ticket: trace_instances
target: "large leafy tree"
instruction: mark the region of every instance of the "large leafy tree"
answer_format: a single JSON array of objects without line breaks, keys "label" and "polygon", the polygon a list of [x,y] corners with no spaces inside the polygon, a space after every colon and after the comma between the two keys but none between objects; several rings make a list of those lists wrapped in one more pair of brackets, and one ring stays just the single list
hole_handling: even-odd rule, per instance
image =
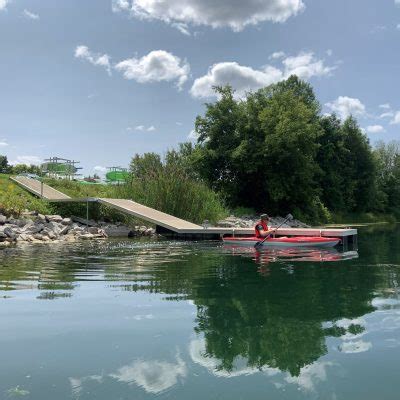
[{"label": "large leafy tree", "polygon": [[348,211],[357,212],[364,212],[370,210],[374,205],[376,197],[376,166],[369,141],[365,134],[361,130],[356,121],[353,117],[349,117],[344,122],[342,126],[343,141],[346,153],[344,159],[344,165],[341,172],[344,178],[343,190],[347,208]]},{"label": "large leafy tree", "polygon": [[318,116],[319,105],[310,85],[294,76],[285,81],[249,94],[242,100],[236,100],[231,87],[215,88],[220,100],[211,104],[206,104],[206,112],[204,116],[199,116],[196,121],[196,130],[199,135],[199,143],[195,151],[198,169],[202,177],[215,189],[222,192],[226,197],[231,206],[250,206],[257,210],[267,209],[273,212],[284,212],[295,209],[306,210],[307,205],[315,203],[317,192],[314,180],[315,174],[318,169],[315,159],[317,148],[317,139],[321,132]]}]

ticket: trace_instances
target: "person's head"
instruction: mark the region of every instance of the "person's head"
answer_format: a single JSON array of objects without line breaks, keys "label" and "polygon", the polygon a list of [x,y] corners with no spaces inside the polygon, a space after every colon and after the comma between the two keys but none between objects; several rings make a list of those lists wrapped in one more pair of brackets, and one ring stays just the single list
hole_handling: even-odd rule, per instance
[{"label": "person's head", "polygon": [[260,220],[267,222],[269,221],[269,217],[268,214],[261,214],[260,218],[262,219]]}]

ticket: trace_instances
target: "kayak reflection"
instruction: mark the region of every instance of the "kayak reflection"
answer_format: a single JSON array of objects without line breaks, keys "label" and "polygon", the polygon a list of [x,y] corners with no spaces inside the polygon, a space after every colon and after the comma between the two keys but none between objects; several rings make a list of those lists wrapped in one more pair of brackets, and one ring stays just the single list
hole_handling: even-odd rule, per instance
[{"label": "kayak reflection", "polygon": [[252,247],[248,247],[229,245],[224,245],[223,248],[225,252],[235,255],[249,257],[253,258],[258,264],[267,264],[271,262],[283,261],[300,262],[304,262],[308,261],[313,262],[331,262],[349,260],[358,258],[358,251],[340,251],[335,248],[314,248],[310,247],[304,248],[263,248],[259,249]]}]

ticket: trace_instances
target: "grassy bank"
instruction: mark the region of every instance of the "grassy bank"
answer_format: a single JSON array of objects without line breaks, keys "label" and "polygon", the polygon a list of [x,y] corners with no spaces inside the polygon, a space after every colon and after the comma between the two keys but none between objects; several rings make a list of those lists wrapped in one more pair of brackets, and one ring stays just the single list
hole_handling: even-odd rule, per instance
[{"label": "grassy bank", "polygon": [[[203,184],[189,180],[179,179],[166,175],[161,174],[152,179],[140,180],[135,180],[124,185],[87,185],[72,181],[58,180],[46,180],[47,184],[72,197],[95,197],[131,199],[145,205],[195,223],[201,223],[206,219],[214,223],[220,219],[229,215],[218,196]],[[131,222],[132,218],[99,204],[91,204],[91,218],[115,221]],[[86,212],[86,204],[64,204],[57,206],[61,212],[84,216]]]},{"label": "grassy bank", "polygon": [[44,214],[51,214],[54,212],[54,208],[51,204],[32,195],[18,186],[9,179],[10,175],[6,174],[0,174],[0,211],[6,215],[13,215],[17,216],[26,209],[30,211],[37,211]]}]

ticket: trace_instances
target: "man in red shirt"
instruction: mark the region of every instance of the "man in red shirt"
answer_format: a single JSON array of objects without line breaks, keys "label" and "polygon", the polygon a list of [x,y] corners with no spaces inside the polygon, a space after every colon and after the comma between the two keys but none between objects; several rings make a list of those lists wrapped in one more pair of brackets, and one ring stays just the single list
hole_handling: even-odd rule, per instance
[{"label": "man in red shirt", "polygon": [[268,228],[269,217],[267,214],[263,214],[260,216],[260,220],[255,226],[255,233],[256,237],[261,238],[265,238],[269,233],[269,226]]}]

